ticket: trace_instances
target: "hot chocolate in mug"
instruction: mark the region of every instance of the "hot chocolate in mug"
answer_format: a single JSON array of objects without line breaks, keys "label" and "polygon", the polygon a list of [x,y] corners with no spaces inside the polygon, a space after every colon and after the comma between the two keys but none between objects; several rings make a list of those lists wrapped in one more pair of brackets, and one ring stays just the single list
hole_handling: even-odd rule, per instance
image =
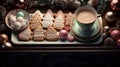
[{"label": "hot chocolate in mug", "polygon": [[73,23],[71,23],[71,31],[74,36],[78,39],[80,40],[84,40],[85,42],[94,40],[100,37],[101,33],[101,26],[98,20],[99,15],[98,15],[96,10],[91,6],[87,5],[88,6],[82,6],[77,9],[74,14],[75,16],[74,21],[73,19]]}]

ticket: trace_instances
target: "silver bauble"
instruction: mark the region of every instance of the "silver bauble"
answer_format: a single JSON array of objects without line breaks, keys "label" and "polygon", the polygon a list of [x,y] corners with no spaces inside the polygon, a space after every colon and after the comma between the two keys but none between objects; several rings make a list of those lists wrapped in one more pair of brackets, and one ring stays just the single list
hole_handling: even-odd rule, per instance
[{"label": "silver bauble", "polygon": [[105,20],[109,22],[113,22],[115,20],[115,16],[114,12],[110,11],[108,11],[105,15]]}]

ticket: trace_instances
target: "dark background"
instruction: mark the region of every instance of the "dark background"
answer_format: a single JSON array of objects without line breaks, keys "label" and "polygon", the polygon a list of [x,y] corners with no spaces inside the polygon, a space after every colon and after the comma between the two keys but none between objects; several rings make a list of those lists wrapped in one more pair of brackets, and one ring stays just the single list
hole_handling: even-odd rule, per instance
[{"label": "dark background", "polygon": [[84,66],[86,64],[92,66],[96,66],[96,65],[100,67],[104,66],[105,67],[111,67],[111,65],[119,65],[120,61],[120,53],[111,53],[113,52],[108,53],[104,52],[106,53],[0,53],[0,67],[8,66],[10,67],[15,66],[19,67],[18,66],[24,65],[23,66],[25,65],[30,66],[34,66],[34,67],[39,65],[41,67],[80,67],[81,65]]}]

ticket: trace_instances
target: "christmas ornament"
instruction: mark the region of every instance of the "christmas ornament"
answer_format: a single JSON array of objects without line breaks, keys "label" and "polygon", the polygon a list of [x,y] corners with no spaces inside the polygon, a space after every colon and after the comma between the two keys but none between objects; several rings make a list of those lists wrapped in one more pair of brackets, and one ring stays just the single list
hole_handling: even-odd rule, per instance
[{"label": "christmas ornament", "polygon": [[5,7],[1,6],[0,7],[0,20],[4,19],[6,12],[7,12]]},{"label": "christmas ornament", "polygon": [[78,8],[81,4],[80,1],[76,0],[52,0],[51,4],[57,7],[60,7],[64,9],[70,8],[70,9],[74,8]]},{"label": "christmas ornament", "polygon": [[105,9],[106,4],[105,0],[98,0],[98,3],[96,8],[98,13],[101,14],[102,14]]},{"label": "christmas ornament", "polygon": [[110,34],[113,39],[118,40],[120,37],[120,31],[118,30],[114,30],[110,32],[112,33]]},{"label": "christmas ornament", "polygon": [[107,37],[107,33],[102,33],[103,38],[105,39]]},{"label": "christmas ornament", "polygon": [[96,9],[99,14],[103,13],[104,9],[106,5],[106,4],[105,0],[83,0],[83,2],[84,4],[82,5],[90,5]]},{"label": "christmas ornament", "polygon": [[1,25],[0,23],[0,32],[8,32],[9,29],[8,28],[3,22]]},{"label": "christmas ornament", "polygon": [[8,36],[5,34],[0,34],[0,43],[6,43],[8,40]]},{"label": "christmas ornament", "polygon": [[105,15],[105,20],[109,22],[113,22],[115,20],[115,16],[114,12],[110,11],[108,11]]},{"label": "christmas ornament", "polygon": [[68,41],[73,42],[75,38],[73,38],[75,37],[70,34],[68,34],[68,38],[67,36]]},{"label": "christmas ornament", "polygon": [[25,9],[28,9],[34,6],[35,0],[26,0],[25,3]]},{"label": "christmas ornament", "polygon": [[120,1],[118,0],[111,0],[110,4],[113,11],[114,10],[120,10]]},{"label": "christmas ornament", "polygon": [[9,42],[4,42],[3,45],[3,47],[6,47],[11,48],[12,46],[13,45]]},{"label": "christmas ornament", "polygon": [[109,46],[115,45],[114,44],[114,40],[113,39],[108,37],[108,39],[107,37],[104,41],[104,45]]},{"label": "christmas ornament", "polygon": [[24,8],[25,6],[25,0],[18,0],[17,5],[16,3],[17,8]]},{"label": "christmas ornament", "polygon": [[120,39],[118,39],[116,43],[119,47],[120,45]]},{"label": "christmas ornament", "polygon": [[98,5],[98,0],[89,0],[88,3],[88,5],[90,5],[94,7],[94,6]]},{"label": "christmas ornament", "polygon": [[110,29],[109,26],[104,26],[103,31],[103,32],[107,33],[109,30]]},{"label": "christmas ornament", "polygon": [[81,3],[77,0],[75,0],[73,4],[73,7],[76,8],[80,7]]},{"label": "christmas ornament", "polygon": [[119,30],[120,28],[120,22],[119,20],[116,24],[116,26]]},{"label": "christmas ornament", "polygon": [[59,33],[59,35],[61,40],[66,40],[68,35],[68,32],[65,30],[61,30]]}]

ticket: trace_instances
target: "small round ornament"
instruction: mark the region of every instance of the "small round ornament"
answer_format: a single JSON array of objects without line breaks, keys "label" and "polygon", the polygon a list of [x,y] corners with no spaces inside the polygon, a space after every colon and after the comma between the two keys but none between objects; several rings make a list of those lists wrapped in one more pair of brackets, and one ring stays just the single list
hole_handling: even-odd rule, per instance
[{"label": "small round ornament", "polygon": [[75,38],[73,38],[75,37],[70,34],[68,34],[68,41],[73,42]]},{"label": "small round ornament", "polygon": [[76,8],[80,7],[81,3],[79,2],[81,1],[75,0],[73,4],[74,7]]},{"label": "small round ornament", "polygon": [[105,39],[107,37],[107,33],[102,33],[102,37]]},{"label": "small round ornament", "polygon": [[105,15],[105,20],[107,20],[109,22],[113,22],[115,20],[115,16],[114,12],[110,11],[108,11]]},{"label": "small round ornament", "polygon": [[7,26],[3,23],[1,24],[0,25],[0,32],[7,32],[9,30]]},{"label": "small round ornament", "polygon": [[61,40],[66,40],[68,35],[68,32],[66,30],[62,30],[59,32],[59,36]]},{"label": "small round ornament", "polygon": [[120,5],[119,7],[120,1],[118,0],[110,0],[110,5],[112,9],[112,10],[119,11],[120,9]]},{"label": "small round ornament", "polygon": [[113,46],[115,44],[113,39],[109,37],[104,40],[104,45],[109,46]]},{"label": "small round ornament", "polygon": [[117,45],[120,46],[120,40],[119,38],[116,42]]},{"label": "small round ornament", "polygon": [[120,31],[118,30],[113,30],[113,32],[112,30],[110,34],[113,39],[118,40],[120,37]]},{"label": "small round ornament", "polygon": [[8,41],[8,36],[5,34],[0,34],[0,43],[3,43]]},{"label": "small round ornament", "polygon": [[12,46],[13,45],[9,42],[5,42],[3,43],[4,47],[6,47],[11,48]]},{"label": "small round ornament", "polygon": [[119,20],[116,24],[116,27],[120,29],[120,22]]},{"label": "small round ornament", "polygon": [[108,33],[107,32],[109,31],[110,27],[108,26],[104,26],[103,30],[104,29],[103,33],[104,32]]},{"label": "small round ornament", "polygon": [[4,6],[0,6],[0,19],[4,19],[5,16],[7,11],[6,12],[6,8]]}]

